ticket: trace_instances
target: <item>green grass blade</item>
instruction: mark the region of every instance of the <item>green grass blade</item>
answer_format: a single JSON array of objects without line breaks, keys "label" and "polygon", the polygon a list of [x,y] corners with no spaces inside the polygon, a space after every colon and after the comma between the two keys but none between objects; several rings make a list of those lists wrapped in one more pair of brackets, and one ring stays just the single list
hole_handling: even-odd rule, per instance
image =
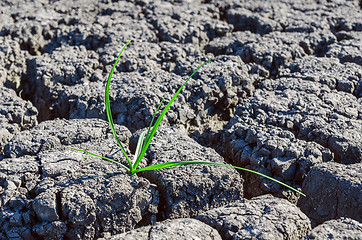
[{"label": "green grass blade", "polygon": [[[153,116],[151,122],[147,131],[146,137],[143,141],[142,139],[142,144],[140,150],[142,150],[145,142],[147,142],[149,138],[149,134],[153,123],[156,115],[160,108],[166,96],[166,94],[162,99]],[[133,164],[133,169],[136,169],[137,168],[139,164],[142,159],[143,158],[139,158],[139,154],[138,154],[134,156],[137,156],[137,158]]]},{"label": "green grass blade", "polygon": [[111,162],[116,164],[126,169],[128,173],[129,171],[130,173],[130,169],[124,165],[114,160],[98,155],[85,150],[78,149],[68,146],[71,149],[77,151],[86,153],[96,157],[98,157]]},{"label": "green grass blade", "polygon": [[159,110],[166,96],[166,94],[162,99],[153,116],[150,124],[146,135],[146,140],[145,140],[147,143],[147,139],[148,139],[151,128],[157,113]]},{"label": "green grass blade", "polygon": [[[207,60],[192,73],[189,77],[177,91],[170,101],[163,110],[158,118],[149,135],[142,149],[142,151],[137,161],[140,161],[143,157],[146,152],[149,145],[153,137],[163,118],[167,112],[171,105],[179,94],[183,88],[186,84],[199,69],[209,61],[210,61],[212,57]],[[136,169],[132,169],[133,174],[135,170]]]},{"label": "green grass blade", "polygon": [[245,168],[235,166],[226,164],[212,162],[200,161],[172,161],[174,162],[169,162],[158,164],[148,166],[141,168],[135,170],[135,172],[139,172],[153,170],[162,169],[170,167],[184,165],[197,164],[212,165],[229,167],[249,172],[259,175],[273,181],[278,183],[300,194],[305,197],[306,197],[306,195],[298,190],[278,180],[264,174]]},{"label": "green grass blade", "polygon": [[122,152],[126,158],[131,170],[131,173],[133,167],[131,162],[123,147],[121,142],[115,130],[114,124],[113,122],[111,110],[109,100],[109,92],[110,84],[113,73],[120,58],[124,50],[131,41],[130,39],[125,46],[124,46],[117,59],[113,66],[108,78],[105,91],[105,98],[106,112],[108,120],[109,123],[113,134]]},{"label": "green grass blade", "polygon": [[134,161],[132,162],[133,166],[133,170],[134,169],[138,166],[135,166],[136,161],[137,163],[138,156],[142,147],[145,137],[145,136],[147,132],[145,131],[141,133],[139,137],[135,153],[134,157]]}]

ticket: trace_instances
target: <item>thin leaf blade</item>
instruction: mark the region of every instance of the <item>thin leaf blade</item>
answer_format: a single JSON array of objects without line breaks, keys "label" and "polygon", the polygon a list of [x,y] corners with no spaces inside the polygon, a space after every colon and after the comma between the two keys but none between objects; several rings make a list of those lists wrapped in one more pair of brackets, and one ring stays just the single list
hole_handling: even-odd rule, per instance
[{"label": "thin leaf blade", "polygon": [[[143,148],[144,147],[144,143],[147,142],[150,136],[149,134],[153,123],[156,115],[160,108],[166,96],[166,94],[162,99],[153,116],[151,122],[147,131],[147,133],[145,139],[142,143],[141,152]],[[140,159],[140,154],[137,154],[137,158],[134,163],[133,168],[134,169],[136,169],[138,166],[143,157],[143,155]]]},{"label": "thin leaf blade", "polygon": [[[153,137],[154,137],[155,133],[161,122],[163,118],[172,104],[179,94],[183,88],[196,72],[203,66],[212,59],[212,57],[207,60],[193,72],[183,84],[177,91],[166,106],[161,113],[151,131],[148,138],[146,140],[148,141],[146,141],[139,158],[137,161],[139,161],[142,159],[146,152]],[[132,169],[132,171],[135,171],[135,169]]]},{"label": "thin leaf blade", "polygon": [[146,142],[149,137],[149,134],[153,123],[157,113],[159,110],[166,96],[166,94],[162,99],[153,116],[149,127],[146,135]]},{"label": "thin leaf blade", "polygon": [[113,66],[108,78],[106,85],[105,93],[105,97],[106,113],[109,124],[112,132],[122,152],[126,158],[132,172],[133,165],[132,165],[131,161],[126,153],[125,149],[124,149],[122,144],[117,134],[115,129],[111,111],[109,100],[109,92],[110,84],[112,77],[113,73],[120,58],[123,52],[127,46],[131,41],[130,39],[125,46],[123,48],[117,58],[116,61]]},{"label": "thin leaf blade", "polygon": [[73,150],[86,153],[96,157],[101,158],[105,160],[109,161],[118,165],[122,167],[128,171],[126,172],[130,172],[130,169],[124,165],[114,160],[98,155],[93,153],[86,150],[79,149],[72,147],[69,146],[67,147]]},{"label": "thin leaf blade", "polygon": [[162,169],[176,166],[185,165],[198,164],[209,165],[222,166],[229,167],[249,172],[259,175],[275,182],[281,184],[281,185],[290,189],[300,194],[305,197],[306,197],[306,195],[298,190],[282,182],[267,175],[249,169],[226,164],[212,162],[202,161],[171,161],[173,162],[169,162],[152,165],[141,168],[135,170],[135,172],[140,172],[145,171]]},{"label": "thin leaf blade", "polygon": [[145,137],[147,132],[145,131],[143,131],[140,135],[138,141],[134,157],[134,161],[132,162],[134,170],[136,168],[135,163],[137,162],[138,156],[141,150]]}]

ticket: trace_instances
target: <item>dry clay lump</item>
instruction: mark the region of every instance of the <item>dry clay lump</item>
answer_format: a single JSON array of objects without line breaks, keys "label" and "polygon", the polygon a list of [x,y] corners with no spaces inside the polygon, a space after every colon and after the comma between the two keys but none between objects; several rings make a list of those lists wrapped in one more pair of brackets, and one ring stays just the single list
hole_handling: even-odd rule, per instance
[{"label": "dry clay lump", "polygon": [[[238,172],[234,168],[198,164],[194,165],[179,166],[165,169],[145,172],[141,174],[159,187],[161,205],[163,209],[163,213],[168,218],[193,217],[202,212],[225,204],[240,199],[243,195],[243,180]],[[149,148],[148,153],[149,165],[157,164],[174,161],[206,161],[226,164],[223,158],[214,150],[210,148],[205,148],[189,137],[184,129],[165,128],[159,130]]]},{"label": "dry clay lump", "polygon": [[231,204],[224,207],[213,209],[199,215],[195,218],[213,227],[218,230],[224,239],[268,239],[273,240],[286,239],[295,240],[300,239],[305,236],[305,234],[311,230],[310,221],[307,216],[294,205],[284,199],[276,198],[270,195],[266,195]]},{"label": "dry clay lump", "polygon": [[21,50],[21,47],[18,41],[14,40],[9,37],[0,38],[0,88],[5,87],[3,86],[10,88],[14,90],[19,90],[21,86],[21,78],[26,70],[26,58],[29,57],[29,53]]},{"label": "dry clay lump", "polygon": [[4,145],[16,134],[23,130],[29,129],[34,126],[38,123],[37,119],[38,111],[33,105],[30,101],[26,101],[19,97],[14,90],[4,87],[0,88],[0,154],[2,154]]},{"label": "dry clay lump", "polygon": [[301,198],[299,203],[301,210],[307,214],[311,218],[313,226],[316,224],[320,224],[328,220],[343,217],[348,217],[356,220],[362,223],[362,185],[361,181],[362,177],[362,163],[351,164],[347,166],[336,163],[322,163],[314,166],[311,170],[303,184],[302,191],[308,196],[304,198]]},{"label": "dry clay lump", "polygon": [[178,218],[180,219],[168,220],[154,224],[156,225],[142,227],[122,234],[115,235],[110,237],[105,237],[97,240],[130,240],[163,239],[172,240],[189,239],[212,240],[220,240],[222,239],[217,230],[195,219],[187,218]]},{"label": "dry clay lump", "polygon": [[[42,151],[49,150],[53,150],[59,148],[64,149],[64,146],[70,145],[87,148],[89,151],[97,149],[98,153],[102,153],[106,155],[110,154],[118,146],[114,146],[114,138],[109,127],[109,123],[103,120],[95,119],[82,119],[66,120],[57,119],[55,120],[43,122],[31,129],[22,132],[11,139],[5,147],[5,153],[7,157],[16,157],[26,155],[35,155]],[[130,131],[123,126],[115,125],[115,127],[121,141],[127,148],[128,144],[128,140],[131,135]],[[95,142],[96,146],[91,144]]]},{"label": "dry clay lump", "polygon": [[310,233],[305,236],[305,239],[310,239],[321,240],[330,239],[341,240],[345,239],[354,240],[358,240],[362,239],[362,223],[349,218],[342,217],[337,219],[327,221],[320,225],[314,228]]}]

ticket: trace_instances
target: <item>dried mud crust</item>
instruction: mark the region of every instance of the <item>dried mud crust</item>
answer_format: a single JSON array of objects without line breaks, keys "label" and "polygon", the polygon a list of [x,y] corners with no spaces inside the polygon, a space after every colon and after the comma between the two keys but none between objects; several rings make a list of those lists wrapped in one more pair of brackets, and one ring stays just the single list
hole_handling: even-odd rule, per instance
[{"label": "dried mud crust", "polygon": [[[273,233],[260,238],[310,239],[324,239],[326,229],[337,238],[338,233],[347,228],[346,236],[361,236],[360,219],[362,139],[362,85],[361,48],[362,30],[360,1],[275,0],[242,2],[238,0],[184,1],[142,1],[79,0],[74,3],[66,0],[52,1],[19,1],[0,2],[0,239],[88,239],[120,237],[151,238],[167,235],[173,239],[182,239],[172,229],[176,224],[184,238],[195,235],[208,239],[218,239],[227,235],[239,239],[248,236],[244,230],[255,229],[266,234],[271,228]],[[111,106],[117,129],[128,153],[132,156],[138,129],[146,127],[164,95],[168,101],[194,69],[211,56],[215,57],[200,70],[186,86],[166,115],[160,132],[151,146],[142,164],[191,159],[227,162],[259,171],[304,191],[308,197],[303,198],[279,185],[253,174],[239,173],[232,169],[207,166],[186,166],[151,172],[132,177],[113,164],[69,150],[66,146],[81,148],[126,163],[113,138],[104,114],[104,87],[107,76],[122,47],[132,37],[132,43],[127,48],[119,63],[111,85]],[[223,212],[230,201],[237,201],[259,215],[258,220],[246,218],[218,229],[213,222],[208,227],[189,217],[201,216],[218,209]],[[298,215],[302,225],[287,222]],[[291,212],[273,211],[281,205]],[[275,198],[266,197],[254,198],[271,192]],[[289,199],[295,206],[275,196]],[[308,236],[309,219],[313,228]],[[154,226],[149,224],[171,218]],[[263,202],[266,206],[262,212],[259,208]]]},{"label": "dried mud crust", "polygon": [[199,215],[195,218],[217,229],[224,239],[296,239],[300,239],[305,236],[305,234],[311,230],[310,221],[307,216],[294,205],[284,199],[276,198],[270,195],[267,195],[258,197],[228,205],[221,208],[216,208]]},{"label": "dried mud crust", "polygon": [[[114,143],[114,139],[109,137],[108,123],[102,120],[91,119],[83,120],[60,120],[46,121],[29,131],[24,131],[6,146],[8,157],[0,162],[1,184],[3,190],[1,194],[2,201],[1,238],[17,238],[32,239],[36,238],[77,239],[92,239],[100,237],[102,233],[114,234],[131,230],[138,225],[145,225],[155,222],[159,200],[159,195],[156,185],[150,183],[147,179],[135,176],[131,177],[122,169],[113,164],[90,157],[84,160],[84,155],[65,146],[71,146],[79,148],[92,148],[98,154],[105,156],[117,158],[117,154],[109,145]],[[120,137],[127,149],[130,132],[124,127],[117,127]],[[14,146],[23,146],[19,150]]]},{"label": "dried mud crust", "polygon": [[[72,47],[65,47],[53,52],[52,55],[45,54],[40,57],[35,57],[28,62],[31,70],[29,77],[35,81],[29,87],[34,88],[37,96],[36,105],[41,107],[43,113],[39,117],[44,120],[50,117],[80,118],[105,117],[104,110],[104,82],[105,76],[102,66],[96,61],[98,54],[84,48]],[[255,84],[261,81],[262,77],[254,70],[251,64],[244,66],[239,58],[232,55],[213,59],[213,67],[207,66],[199,72],[195,78],[184,89],[166,116],[165,122],[181,124],[189,128],[191,132],[198,130],[202,132],[207,127],[220,129],[215,120],[228,120],[232,114],[232,110],[239,102],[242,97],[250,96],[255,88]],[[145,70],[140,72],[127,72],[115,75],[111,87],[111,107],[117,123],[127,126],[133,131],[148,126],[157,107],[163,97],[168,101],[188,76],[180,76],[157,67],[156,63],[162,60],[170,49],[162,50],[158,45],[152,44],[155,48],[154,58],[144,62],[141,56],[139,61],[128,53],[130,60],[122,59],[121,68],[137,70]],[[190,63],[206,60],[206,55],[187,56],[187,61],[180,60],[174,67],[178,72],[189,73],[191,67]],[[140,54],[144,54],[144,48],[136,49]],[[67,52],[67,57],[64,61],[63,51]],[[50,108],[51,112],[45,111]],[[141,47],[140,43],[136,46]]]},{"label": "dried mud crust", "polygon": [[220,240],[222,239],[220,235],[217,230],[195,219],[187,218],[180,218],[178,219],[170,220],[166,220],[161,222],[157,222],[155,225],[142,227],[128,232],[108,237],[101,238],[98,240],[128,240],[151,239],[193,239],[197,236],[198,239],[205,240]]},{"label": "dried mud crust", "polygon": [[360,222],[362,221],[362,206],[362,186],[361,182],[362,172],[361,163],[359,163],[348,165],[348,168],[341,164],[335,163],[321,163],[323,164],[318,164],[312,168],[303,184],[302,190],[310,197],[306,198],[300,198],[299,205],[302,211],[309,215],[313,226],[320,224],[328,220],[343,217],[348,217],[356,220]]},{"label": "dried mud crust", "polygon": [[[194,216],[207,210],[242,198],[242,179],[237,172],[226,168],[196,166],[155,172],[138,177],[130,175],[116,165],[91,156],[84,160],[84,154],[67,148],[69,146],[90,150],[100,155],[109,157],[122,161],[119,153],[111,147],[114,142],[106,121],[95,119],[47,120],[28,131],[22,131],[5,146],[7,157],[0,162],[1,184],[3,190],[1,194],[2,220],[1,219],[2,238],[16,237],[27,238],[51,238],[90,239],[122,233],[144,225],[149,225],[162,217],[177,218],[184,216]],[[166,159],[186,160],[173,149],[183,146],[188,158],[202,160],[202,156],[208,156],[208,160],[223,163],[223,159],[214,150],[203,147],[187,136],[185,131],[166,129],[156,135],[160,140],[153,143],[148,153],[149,159],[153,164],[163,162],[154,154],[162,152]],[[206,226],[201,229],[194,228],[195,220],[190,219],[185,225],[185,236],[201,230],[219,240],[217,231]],[[127,152],[130,133],[125,127],[116,126]],[[178,173],[177,182],[169,176]],[[171,130],[171,139],[161,134],[169,134]],[[165,142],[172,142],[164,149]],[[169,229],[161,224],[160,228]],[[161,203],[167,205],[161,207]]]},{"label": "dried mud crust", "polygon": [[[312,166],[318,163],[327,162],[340,162],[348,169],[348,164],[360,163],[362,158],[362,131],[360,91],[361,69],[358,65],[351,63],[340,64],[337,59],[318,58],[310,56],[293,61],[277,78],[264,80],[254,92],[254,97],[245,99],[236,109],[234,117],[228,122],[226,134],[224,134],[225,152],[236,165],[249,167],[273,175],[291,183],[300,185]],[[245,190],[246,196],[256,196],[263,193],[280,191],[277,186],[264,179],[252,175],[252,177],[246,177],[248,183],[254,182],[258,184],[248,184]]]},{"label": "dried mud crust", "polygon": [[[161,214],[165,217],[171,219],[183,217],[193,217],[204,211],[238,200],[243,197],[243,180],[238,172],[232,168],[199,164],[201,165],[192,165],[182,166],[152,171],[142,173],[142,175],[157,185],[160,192],[161,210]],[[156,135],[154,140],[151,144],[147,153],[148,161],[148,165],[158,164],[173,161],[206,161],[226,164],[223,158],[213,149],[204,147],[199,144],[188,136],[185,130],[179,129],[166,128],[160,130]]]},{"label": "dried mud crust", "polygon": [[320,225],[312,229],[312,230],[304,239],[312,239],[321,240],[329,238],[340,240],[338,239],[346,239],[357,240],[362,238],[362,224],[359,222],[349,218],[342,217],[337,219],[327,221]]},{"label": "dried mud crust", "polygon": [[0,88],[0,154],[3,154],[3,148],[8,142],[11,138],[22,130],[26,130],[31,128],[38,124],[37,117],[38,111],[30,101],[27,101],[18,96],[14,90],[4,87]]}]

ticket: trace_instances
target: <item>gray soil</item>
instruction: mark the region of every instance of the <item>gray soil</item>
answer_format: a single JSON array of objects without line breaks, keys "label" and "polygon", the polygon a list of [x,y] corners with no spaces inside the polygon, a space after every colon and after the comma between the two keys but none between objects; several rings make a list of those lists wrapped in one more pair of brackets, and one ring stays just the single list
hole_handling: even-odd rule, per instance
[{"label": "gray soil", "polygon": [[[231,0],[190,1],[140,0],[25,0],[2,0],[0,7],[0,239],[73,239],[206,239],[357,239],[362,239],[362,3],[358,0],[281,0],[253,1]],[[75,147],[127,164],[114,139],[105,115],[104,94],[107,77],[121,49],[132,38],[120,60],[112,80],[110,94],[111,107],[117,133],[129,156],[133,159],[139,134],[151,123],[151,119],[164,96],[166,104],[191,73],[207,59],[213,57],[187,84],[167,113],[140,166],[176,161],[211,161],[255,170],[284,182],[306,193],[306,198],[263,177],[231,168],[207,165],[187,165],[130,175],[118,165],[68,148]]]}]

